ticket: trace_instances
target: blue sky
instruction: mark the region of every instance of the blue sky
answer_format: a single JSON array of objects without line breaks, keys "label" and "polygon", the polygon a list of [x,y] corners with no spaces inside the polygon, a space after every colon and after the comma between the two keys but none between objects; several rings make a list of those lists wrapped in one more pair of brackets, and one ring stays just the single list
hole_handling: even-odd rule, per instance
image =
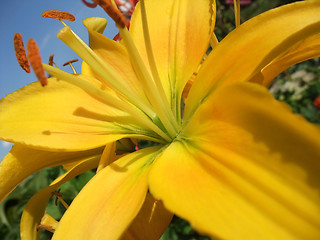
[{"label": "blue sky", "polygon": [[[21,32],[25,45],[29,38],[33,38],[38,44],[42,56],[43,62],[47,62],[50,55],[55,54],[54,60],[60,67],[65,62],[74,58],[78,58],[63,42],[56,38],[56,35],[63,26],[58,20],[52,19],[42,18],[41,15],[45,10],[61,10],[70,12],[76,17],[76,21],[72,22],[64,21],[87,43],[87,34],[86,30],[82,24],[82,20],[88,17],[97,16],[107,18],[109,23],[105,31],[107,37],[112,38],[118,32],[112,20],[99,8],[92,9],[85,6],[81,0],[71,0],[67,1],[63,0],[46,1],[40,0],[12,0],[10,1],[0,1],[0,7],[1,11],[0,18],[1,25],[0,26],[1,33],[0,38],[0,98],[4,97],[8,94],[32,82],[36,81],[36,77],[33,73],[27,74],[21,69],[16,60],[13,45],[13,37],[16,32]],[[11,144],[0,141],[0,160],[4,157],[11,148]],[[80,68],[80,62],[75,64],[76,69]],[[72,72],[67,66],[64,70]]]}]

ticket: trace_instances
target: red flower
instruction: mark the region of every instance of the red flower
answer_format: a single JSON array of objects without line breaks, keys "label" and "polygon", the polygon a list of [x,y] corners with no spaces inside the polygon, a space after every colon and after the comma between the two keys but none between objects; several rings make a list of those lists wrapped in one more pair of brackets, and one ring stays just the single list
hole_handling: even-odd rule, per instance
[{"label": "red flower", "polygon": [[[127,27],[129,30],[131,15],[132,15],[136,5],[139,1],[140,0],[115,0],[115,2],[118,7],[121,11],[124,16],[126,16],[127,20]],[[113,40],[118,41],[122,40],[119,32],[113,39]]]},{"label": "red flower", "polygon": [[320,95],[314,100],[313,105],[318,108],[319,112],[320,110]]}]

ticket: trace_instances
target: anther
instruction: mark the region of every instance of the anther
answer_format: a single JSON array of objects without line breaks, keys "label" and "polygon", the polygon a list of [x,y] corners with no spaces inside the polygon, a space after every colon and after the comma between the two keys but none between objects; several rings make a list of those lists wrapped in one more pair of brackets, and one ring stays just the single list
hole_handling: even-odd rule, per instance
[{"label": "anther", "polygon": [[27,58],[26,53],[23,42],[22,37],[23,36],[19,33],[16,33],[14,36],[14,47],[17,60],[19,64],[22,68],[24,70],[28,73],[30,73],[30,65]]},{"label": "anther", "polygon": [[75,62],[78,62],[78,59],[74,59],[72,60],[71,60],[63,64],[63,66],[65,66],[71,64]]},{"label": "anther", "polygon": [[30,61],[31,65],[32,68],[36,75],[42,86],[46,86],[48,83],[47,78],[44,71],[42,64],[42,62],[39,49],[36,43],[33,39],[29,39],[27,46],[28,54],[28,60]]},{"label": "anther", "polygon": [[98,4],[96,2],[90,3],[85,0],[82,0],[83,3],[88,7],[93,8],[97,7]]},{"label": "anther", "polygon": [[71,13],[63,11],[55,10],[51,10],[43,12],[42,17],[46,18],[50,18],[59,19],[59,20],[63,19],[71,21],[75,21],[75,18]]},{"label": "anther", "polygon": [[57,207],[58,201],[59,200],[67,210],[68,206],[69,207],[67,203],[62,199],[63,195],[60,193],[60,189],[57,191],[55,191],[51,193],[52,195],[56,196],[55,204]]},{"label": "anther", "polygon": [[63,66],[70,65],[70,67],[71,67],[74,74],[77,74],[75,68],[74,68],[72,63],[77,62],[78,62],[78,59],[74,59],[72,60],[71,60],[63,64]]},{"label": "anther", "polygon": [[53,63],[54,54],[51,54],[49,58],[48,65],[53,66],[54,62]]},{"label": "anther", "polygon": [[51,232],[54,232],[54,230],[52,226],[40,224],[40,225],[37,226],[36,229],[38,232],[40,229],[44,229]]},{"label": "anther", "polygon": [[111,17],[120,28],[125,28],[126,24],[126,17],[123,15],[122,14],[119,9],[114,6],[111,1],[112,0],[94,0],[94,2],[98,4],[101,8],[103,8],[106,13]]}]

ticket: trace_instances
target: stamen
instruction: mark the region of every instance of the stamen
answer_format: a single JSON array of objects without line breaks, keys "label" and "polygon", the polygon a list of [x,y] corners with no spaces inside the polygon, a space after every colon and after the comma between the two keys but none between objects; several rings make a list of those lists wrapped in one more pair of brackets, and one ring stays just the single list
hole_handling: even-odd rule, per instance
[{"label": "stamen", "polygon": [[[72,60],[71,60],[63,64],[63,66],[65,66],[71,64],[75,62],[78,62],[78,59],[74,59]],[[49,65],[50,65],[50,64],[49,63]]]},{"label": "stamen", "polygon": [[32,68],[36,75],[42,86],[46,86],[48,83],[47,78],[44,71],[42,64],[42,62],[39,49],[36,43],[33,39],[29,39],[27,46],[28,54],[28,58],[31,64]]},{"label": "stamen", "polygon": [[54,62],[53,63],[54,54],[51,54],[49,58],[48,64],[51,66],[53,66]]},{"label": "stamen", "polygon": [[149,117],[144,112],[139,110],[138,108],[134,108],[127,103],[114,97],[106,92],[84,80],[72,74],[65,72],[61,70],[45,64],[43,64],[46,71],[51,75],[62,81],[68,82],[69,83],[80,88],[89,93],[97,97],[103,101],[107,104],[125,112],[129,114],[134,118],[157,134],[161,137],[161,139],[153,137],[152,141],[158,142],[162,142],[163,138],[166,142],[171,140],[158,126],[153,123]]},{"label": "stamen", "polygon": [[157,200],[155,201],[154,202],[152,206],[151,213],[149,217],[149,221],[150,223],[153,217],[154,216],[158,201]]},{"label": "stamen", "polygon": [[47,18],[59,19],[59,20],[63,19],[71,21],[75,21],[75,18],[71,13],[63,11],[55,10],[51,10],[43,12],[42,17]]},{"label": "stamen", "polygon": [[17,60],[19,64],[22,68],[24,70],[28,73],[30,73],[30,65],[27,58],[26,53],[23,42],[22,37],[23,36],[19,33],[16,33],[14,36],[14,47]]},{"label": "stamen", "polygon": [[85,0],[82,0],[83,3],[88,7],[93,8],[97,7],[98,4],[96,2],[90,3]]},{"label": "stamen", "polygon": [[56,196],[55,204],[57,207],[58,200],[62,203],[65,208],[68,209],[69,205],[62,199],[63,196],[60,192],[60,188],[58,191],[54,192],[52,192],[52,195]]},{"label": "stamen", "polygon": [[71,67],[74,74],[77,74],[75,69],[72,64],[72,63],[77,62],[78,62],[78,59],[74,59],[72,60],[71,60],[63,64],[63,66],[70,65],[70,67]]},{"label": "stamen", "polygon": [[65,43],[81,58],[97,73],[102,77],[102,83],[111,85],[120,93],[124,96],[132,103],[139,108],[144,112],[152,119],[156,118],[156,115],[149,105],[145,101],[141,100],[141,98],[136,92],[128,90],[128,85],[115,71],[108,67],[102,59],[88,46],[68,27],[63,27],[65,28],[61,29],[57,36],[60,39]]},{"label": "stamen", "polygon": [[41,224],[37,226],[36,229],[38,232],[40,229],[44,229],[53,233],[54,233],[54,230],[52,226],[48,225]]},{"label": "stamen", "polygon": [[168,116],[174,127],[177,131],[177,126],[168,101],[161,81],[158,72],[153,52],[151,41],[148,24],[146,11],[145,4],[144,0],[141,0],[140,3],[141,3],[140,7],[142,19],[143,29],[145,44],[147,51],[147,55],[149,63],[149,64],[156,88],[158,89],[160,101],[164,104],[165,108],[163,109],[168,110],[164,113]]},{"label": "stamen", "polygon": [[39,225],[37,226],[36,230],[39,231],[40,229],[44,229],[53,233],[57,229],[59,222],[54,219],[53,217],[46,213],[47,214],[44,214]]},{"label": "stamen", "polygon": [[128,29],[124,28],[119,28],[120,33],[123,39],[124,44],[129,54],[132,65],[138,76],[142,84],[146,86],[145,93],[152,105],[155,111],[159,117],[161,123],[162,123],[170,137],[173,139],[176,135],[178,127],[177,123],[172,113],[170,108],[164,107],[163,102],[160,95],[159,96],[159,91],[154,91],[157,87],[154,81],[150,75],[136,47],[129,33]]},{"label": "stamen", "polygon": [[235,22],[237,28],[240,24],[240,0],[234,0],[234,6]]},{"label": "stamen", "polygon": [[55,54],[51,54],[49,58],[48,65],[53,66],[53,65],[58,68],[59,68],[55,62],[53,61],[54,55]]},{"label": "stamen", "polygon": [[126,17],[123,15],[122,15],[121,11],[112,4],[111,0],[94,0],[94,2],[96,2],[114,21],[120,28],[125,28],[126,24]]}]

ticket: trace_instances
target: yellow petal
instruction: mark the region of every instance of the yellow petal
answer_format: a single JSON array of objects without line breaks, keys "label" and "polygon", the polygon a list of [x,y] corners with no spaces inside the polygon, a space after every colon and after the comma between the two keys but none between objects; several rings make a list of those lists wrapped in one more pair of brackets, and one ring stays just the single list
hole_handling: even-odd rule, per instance
[{"label": "yellow petal", "polygon": [[[175,142],[164,151],[160,158],[156,160],[150,173],[150,191],[154,196],[163,200],[165,207],[172,211],[179,216],[188,220],[195,229],[214,238],[223,239],[280,239],[318,239],[320,235],[319,228],[319,222],[309,219],[310,215],[319,221],[319,211],[313,213],[314,209],[300,210],[310,205],[299,206],[301,197],[310,203],[307,197],[296,195],[286,195],[287,191],[283,193],[280,191],[284,189],[281,174],[274,174],[260,166],[260,168],[252,169],[247,163],[254,164],[254,160],[241,158],[227,150],[218,148],[208,142],[204,149],[194,148],[187,143]],[[263,178],[269,174],[273,174],[269,178]],[[318,211],[319,205],[314,205]],[[237,172],[235,166],[240,168]],[[307,211],[309,214],[304,215]]]},{"label": "yellow petal", "polygon": [[[264,87],[251,83],[237,83],[216,90],[204,104],[199,108],[185,128],[183,133],[189,144],[209,157],[203,157],[202,166],[222,185],[216,190],[226,194],[218,201],[222,211],[223,207],[226,212],[223,216],[216,213],[221,220],[218,224],[216,234],[223,238],[235,238],[236,234],[243,235],[243,239],[262,239],[262,234],[267,239],[315,239],[320,238],[320,181],[319,175],[320,167],[320,127],[309,123],[300,116],[293,114],[288,106],[275,100],[272,96]],[[223,221],[227,221],[229,229],[222,229]],[[200,161],[202,156],[198,153],[195,158]]]},{"label": "yellow petal", "polygon": [[274,78],[279,74],[289,67],[297,63],[320,56],[320,34],[316,34],[300,42],[282,56],[278,57],[263,69],[262,70],[263,80],[262,84],[265,86],[269,86]]},{"label": "yellow petal", "polygon": [[102,153],[103,148],[88,151],[70,152],[50,152],[32,149],[19,144],[15,144],[11,150],[4,158],[0,163],[0,202],[23,180],[33,173],[44,168],[54,166],[61,165],[67,163],[75,162],[83,160],[95,159],[99,159]]},{"label": "yellow petal", "polygon": [[[127,52],[124,46],[119,43],[115,41],[111,40],[99,33],[101,27],[106,20],[102,18],[92,17],[94,18],[88,18],[83,20],[83,25],[87,28],[89,35],[89,45],[92,50],[114,71],[122,78],[126,81],[127,85],[146,100],[143,90],[140,85],[136,75],[133,69]],[[102,78],[97,74],[89,67],[87,63],[83,62],[81,72],[83,74],[93,76],[98,79]]]},{"label": "yellow petal", "polygon": [[[39,233],[41,232],[37,231],[37,227],[41,222],[44,215],[47,204],[49,200],[52,196],[52,192],[54,192],[59,186],[73,178],[78,175],[96,167],[100,158],[93,158],[89,160],[82,161],[75,166],[66,173],[62,175],[52,182],[50,185],[39,192],[30,199],[24,210],[21,218],[20,229],[21,240],[32,240],[39,239]],[[49,221],[45,221],[45,223],[49,223],[53,221],[50,218]],[[59,225],[55,223],[54,229]]]},{"label": "yellow petal", "polygon": [[49,84],[44,88],[37,82],[29,85],[9,95],[0,101],[0,131],[1,139],[13,142],[27,144],[31,146],[46,150],[85,150],[99,147],[123,137],[130,135],[131,130],[121,127],[124,123],[126,128],[132,122],[132,118],[128,114],[107,105],[78,88],[62,81],[57,81],[54,79],[49,79]]},{"label": "yellow petal", "polygon": [[[280,7],[269,11],[249,20],[238,27],[219,43],[209,55],[199,72],[190,91],[186,105],[185,117],[188,118],[192,113],[207,96],[218,87],[218,85],[241,81],[248,81],[263,69],[267,65],[276,58],[283,55],[292,47],[299,42],[319,32],[320,30],[320,1],[311,1],[298,2]],[[261,73],[260,78],[263,77]]]},{"label": "yellow petal", "polygon": [[156,154],[158,154],[159,147],[153,147],[129,154],[104,168],[93,178],[88,183],[74,200],[62,218],[56,231],[53,237],[54,240],[61,239],[74,239],[78,240],[85,239],[106,239],[110,240],[114,239],[118,239],[138,213],[144,201],[148,189],[147,178],[150,166]]},{"label": "yellow petal", "polygon": [[[160,77],[169,101],[171,102],[171,95],[176,97],[180,102],[180,96],[184,86],[193,73],[197,68],[203,56],[207,49],[214,26],[215,20],[215,1],[211,0],[198,1],[190,0],[181,0],[177,1],[169,0],[161,0],[155,1],[145,0],[147,18],[153,52]],[[141,17],[140,4],[137,4],[130,25],[130,33],[145,63],[148,63]]]},{"label": "yellow petal", "polygon": [[122,237],[121,240],[158,240],[162,235],[167,228],[171,221],[173,216],[173,214],[167,211],[164,207],[161,201],[156,200],[149,194],[147,194],[145,201],[139,213],[134,220],[128,229]]}]

